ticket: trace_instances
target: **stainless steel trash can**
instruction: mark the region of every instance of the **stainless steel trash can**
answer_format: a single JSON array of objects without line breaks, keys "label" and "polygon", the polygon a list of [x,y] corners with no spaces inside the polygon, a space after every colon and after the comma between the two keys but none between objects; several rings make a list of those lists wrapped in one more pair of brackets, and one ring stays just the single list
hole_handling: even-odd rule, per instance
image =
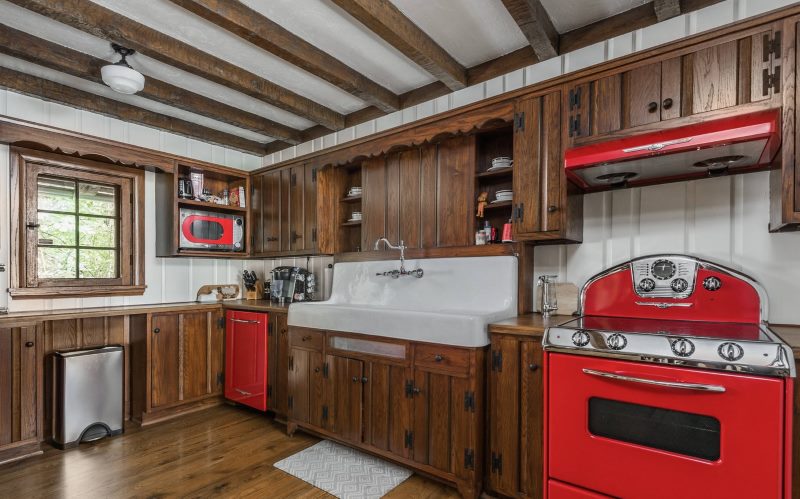
[{"label": "stainless steel trash can", "polygon": [[53,441],[56,447],[63,449],[76,446],[81,442],[95,440],[108,436],[120,434],[123,430],[123,363],[124,359],[122,346],[108,346],[99,348],[73,351],[55,352],[53,368],[55,391]]}]

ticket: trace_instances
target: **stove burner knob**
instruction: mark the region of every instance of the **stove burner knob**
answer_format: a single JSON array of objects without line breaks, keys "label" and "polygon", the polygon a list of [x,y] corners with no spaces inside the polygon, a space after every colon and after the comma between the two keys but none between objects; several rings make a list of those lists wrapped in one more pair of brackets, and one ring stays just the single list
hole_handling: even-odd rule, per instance
[{"label": "stove burner knob", "polygon": [[736,361],[742,358],[744,354],[743,348],[739,345],[735,343],[731,342],[725,342],[720,345],[718,349],[718,354],[724,359],[731,362]]},{"label": "stove burner knob", "polygon": [[638,286],[640,291],[645,292],[649,292],[653,291],[656,286],[656,284],[654,280],[650,278],[645,278],[640,281]]},{"label": "stove burner knob", "polygon": [[671,349],[674,354],[680,357],[687,357],[691,356],[695,352],[695,348],[694,344],[690,341],[686,339],[681,338],[675,340],[671,342]]},{"label": "stove burner knob", "polygon": [[716,277],[712,276],[704,279],[703,284],[704,289],[708,291],[715,291],[720,289],[722,285],[721,280]]},{"label": "stove burner knob", "polygon": [[609,348],[613,350],[621,350],[625,348],[627,344],[627,339],[623,335],[618,333],[614,333],[606,339],[606,343]]},{"label": "stove burner knob", "polygon": [[576,331],[572,336],[572,341],[575,346],[581,347],[585,346],[589,344],[590,338],[587,332],[583,331]]},{"label": "stove burner knob", "polygon": [[671,282],[670,286],[673,291],[677,293],[681,293],[685,292],[688,288],[688,283],[685,279],[681,278],[677,278]]}]

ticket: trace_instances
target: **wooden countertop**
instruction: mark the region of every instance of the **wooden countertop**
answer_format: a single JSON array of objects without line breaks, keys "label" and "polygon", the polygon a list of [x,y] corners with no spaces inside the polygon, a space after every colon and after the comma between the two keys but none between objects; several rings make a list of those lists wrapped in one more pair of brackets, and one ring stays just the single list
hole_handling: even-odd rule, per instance
[{"label": "wooden countertop", "polygon": [[785,342],[791,347],[794,352],[796,359],[800,359],[800,326],[794,325],[770,325],[770,329],[774,332]]},{"label": "wooden countertop", "polygon": [[567,315],[557,315],[544,319],[540,313],[522,315],[494,323],[488,325],[489,333],[496,333],[523,336],[541,337],[547,327],[559,325],[574,319],[574,317]]},{"label": "wooden countertop", "polygon": [[33,322],[95,317],[177,312],[213,310],[220,307],[265,312],[288,312],[288,305],[282,305],[274,304],[266,300],[230,300],[222,302],[189,302],[101,307],[15,312],[0,316],[0,327],[5,327]]}]

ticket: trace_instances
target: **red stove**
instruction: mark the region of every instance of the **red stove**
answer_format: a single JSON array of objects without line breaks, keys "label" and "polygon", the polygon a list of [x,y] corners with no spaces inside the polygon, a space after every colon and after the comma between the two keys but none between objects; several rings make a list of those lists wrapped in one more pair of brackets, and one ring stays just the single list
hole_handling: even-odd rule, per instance
[{"label": "red stove", "polygon": [[559,499],[618,497],[627,498],[789,498],[791,493],[791,403],[795,368],[790,349],[768,328],[765,292],[752,278],[733,270],[686,255],[661,255],[638,258],[607,270],[590,279],[581,290],[581,316],[560,326],[549,328],[544,335],[545,365],[546,498]]}]

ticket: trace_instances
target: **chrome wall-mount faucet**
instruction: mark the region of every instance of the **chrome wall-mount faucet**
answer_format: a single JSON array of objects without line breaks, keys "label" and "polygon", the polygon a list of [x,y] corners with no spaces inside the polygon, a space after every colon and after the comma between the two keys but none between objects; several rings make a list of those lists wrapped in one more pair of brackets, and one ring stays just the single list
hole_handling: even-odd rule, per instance
[{"label": "chrome wall-mount faucet", "polygon": [[405,261],[404,252],[406,247],[401,239],[398,246],[392,245],[386,237],[382,237],[375,242],[374,249],[379,251],[381,243],[385,243],[388,248],[400,251],[400,269],[375,274],[378,276],[387,276],[396,279],[402,276],[411,276],[419,278],[423,278],[423,270],[419,268],[409,271],[405,269]]}]

